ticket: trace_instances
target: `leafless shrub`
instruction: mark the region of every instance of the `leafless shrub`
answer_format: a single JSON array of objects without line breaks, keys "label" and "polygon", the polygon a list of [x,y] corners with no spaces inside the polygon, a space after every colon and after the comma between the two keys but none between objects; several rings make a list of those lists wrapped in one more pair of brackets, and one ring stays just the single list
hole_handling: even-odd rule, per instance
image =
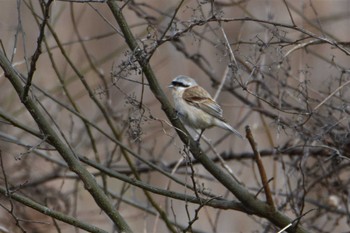
[{"label": "leafless shrub", "polygon": [[[1,163],[0,232],[69,232],[83,230],[91,232],[166,232],[342,232],[349,227],[350,148],[349,131],[349,44],[347,33],[349,15],[347,2],[292,1],[157,1],[43,0],[2,2],[0,64],[2,68],[0,100],[0,159]],[[211,129],[206,131],[199,145],[193,139],[196,133],[183,127],[172,106],[167,86],[173,78],[180,74],[189,75],[212,93],[223,108],[227,121],[246,134],[247,140],[241,140],[220,129]]]}]

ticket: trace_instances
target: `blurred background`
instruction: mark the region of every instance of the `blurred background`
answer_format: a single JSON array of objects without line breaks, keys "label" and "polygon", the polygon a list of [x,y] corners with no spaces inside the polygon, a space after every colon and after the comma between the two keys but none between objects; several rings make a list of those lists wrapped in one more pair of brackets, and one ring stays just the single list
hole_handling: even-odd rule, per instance
[{"label": "blurred background", "polygon": [[[222,107],[226,121],[245,135],[245,126],[250,125],[265,166],[276,206],[292,220],[306,213],[300,222],[311,232],[347,232],[350,223],[349,200],[349,70],[350,1],[285,1],[269,0],[232,1],[122,1],[118,3],[140,47],[148,57],[160,85],[168,97],[172,99],[168,86],[173,78],[180,74],[192,77],[214,96],[218,93],[217,101]],[[193,185],[192,175],[199,189],[230,201],[237,199],[193,159],[173,128],[150,89],[146,79],[134,56],[134,51],[130,51],[112,14],[106,3],[55,1],[50,5],[50,15],[33,77],[33,85],[29,94],[42,109],[54,128],[76,153],[111,169],[132,177],[132,170],[122,154],[126,152],[106,134],[119,141],[143,159],[183,182],[179,184],[129,153],[131,160],[145,183],[155,187],[195,196],[194,192],[187,187]],[[0,114],[1,186],[7,184],[17,192],[49,207],[111,232],[115,230],[111,222],[95,203],[80,180],[68,167],[57,151],[35,135],[42,133],[4,74],[0,69]],[[31,59],[36,50],[46,1],[19,1],[1,1],[0,26],[1,49],[17,70],[26,78],[31,68]],[[262,186],[250,144],[219,128],[211,128],[204,133],[201,148],[223,169],[232,174],[252,193],[264,201],[265,195],[259,191]],[[169,231],[142,190],[86,165],[107,193],[116,207],[135,232],[165,232]],[[203,206],[189,232],[275,232],[279,230],[265,219],[237,211]],[[65,232],[84,232],[71,225],[56,221],[25,206],[0,197],[0,227],[3,232]],[[197,214],[198,205],[160,195],[151,195],[181,232]],[[230,58],[230,48],[235,56]],[[229,49],[225,40],[225,35],[229,42]]]}]

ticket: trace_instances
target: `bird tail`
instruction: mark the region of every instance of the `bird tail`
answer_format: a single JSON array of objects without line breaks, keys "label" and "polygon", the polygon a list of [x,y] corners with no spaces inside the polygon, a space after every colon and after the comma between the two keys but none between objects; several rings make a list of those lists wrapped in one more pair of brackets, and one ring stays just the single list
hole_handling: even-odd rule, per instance
[{"label": "bird tail", "polygon": [[221,122],[220,126],[225,129],[230,131],[234,134],[238,136],[243,139],[243,136],[235,129],[231,126],[225,122]]}]

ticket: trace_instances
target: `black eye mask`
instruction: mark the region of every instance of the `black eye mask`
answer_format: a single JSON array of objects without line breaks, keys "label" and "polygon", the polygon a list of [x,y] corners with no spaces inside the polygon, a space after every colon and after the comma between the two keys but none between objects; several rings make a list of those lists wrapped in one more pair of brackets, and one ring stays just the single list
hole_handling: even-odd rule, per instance
[{"label": "black eye mask", "polygon": [[182,83],[183,82],[174,81],[173,80],[171,84],[174,86],[181,87],[189,87],[190,85]]}]

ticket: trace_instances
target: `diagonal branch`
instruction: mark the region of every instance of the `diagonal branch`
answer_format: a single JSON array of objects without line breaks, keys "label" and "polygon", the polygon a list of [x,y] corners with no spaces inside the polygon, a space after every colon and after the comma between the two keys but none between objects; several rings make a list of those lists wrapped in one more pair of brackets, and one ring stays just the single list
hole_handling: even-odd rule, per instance
[{"label": "diagonal branch", "polygon": [[0,195],[6,196],[6,198],[8,198],[17,202],[24,204],[24,205],[36,210],[39,212],[56,219],[84,230],[88,232],[99,233],[107,233],[107,231],[102,230],[102,229],[75,218],[49,208],[34,201],[29,198],[17,193],[13,192],[6,187],[4,187],[0,186]]},{"label": "diagonal branch", "polygon": [[[180,138],[189,148],[194,157],[223,185],[231,192],[249,209],[257,213],[257,215],[267,218],[276,225],[282,228],[293,221],[279,211],[273,211],[269,205],[257,199],[245,188],[240,185],[231,177],[215,165],[198,146],[198,144],[189,136],[188,132],[180,121],[176,116],[176,114],[165,94],[161,88],[147,58],[147,54],[138,46],[137,41],[130,29],[120,9],[115,0],[109,0],[107,3],[124,35],[126,43],[127,43],[141,67],[148,81],[151,90],[161,105],[163,110],[175,128]],[[307,232],[306,230],[299,226],[292,232]]]},{"label": "diagonal branch", "polygon": [[[34,119],[41,130],[47,138],[47,141],[53,146],[54,146],[69,166],[70,170],[76,173],[84,183],[85,187],[95,200],[98,205],[109,217],[116,225],[120,231],[127,232],[132,232],[130,228],[126,222],[113,206],[109,199],[97,183],[94,177],[82,165],[74,153],[60,138],[42,112],[35,101],[31,98],[27,98],[23,103]],[[23,96],[24,90],[20,74],[17,70],[15,70],[9,61],[0,50],[0,65],[4,71],[5,75],[9,80],[17,92],[18,96]]]}]

